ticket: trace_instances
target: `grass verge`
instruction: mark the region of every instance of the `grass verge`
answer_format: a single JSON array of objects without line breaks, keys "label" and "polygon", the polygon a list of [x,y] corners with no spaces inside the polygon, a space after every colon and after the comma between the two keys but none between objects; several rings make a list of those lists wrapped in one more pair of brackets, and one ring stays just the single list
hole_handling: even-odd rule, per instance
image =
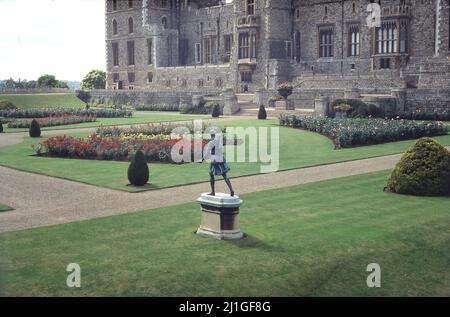
[{"label": "grass verge", "polygon": [[[389,172],[378,172],[268,191],[243,195],[244,204],[241,210],[241,228],[248,234],[246,239],[234,242],[217,241],[193,235],[200,222],[199,205],[193,203],[49,227],[0,234],[0,296],[36,296],[446,296],[450,295],[449,240],[450,224],[449,197],[417,197],[396,195],[382,192]],[[78,263],[81,267],[81,289],[69,289],[66,285],[67,273],[64,268],[70,263]],[[366,283],[368,263],[378,263],[381,267],[381,288],[368,288]]]}]

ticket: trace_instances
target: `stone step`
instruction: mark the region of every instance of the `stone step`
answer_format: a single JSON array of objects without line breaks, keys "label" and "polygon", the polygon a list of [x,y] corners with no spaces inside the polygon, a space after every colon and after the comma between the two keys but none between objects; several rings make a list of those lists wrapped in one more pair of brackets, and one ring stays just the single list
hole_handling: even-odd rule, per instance
[{"label": "stone step", "polygon": [[250,109],[259,108],[257,104],[246,102],[238,102],[239,105],[241,109]]},{"label": "stone step", "polygon": [[[276,118],[281,114],[289,114],[305,116],[313,115],[314,111],[313,109],[305,109],[285,110],[281,110],[273,108],[266,108],[266,110],[268,117],[272,118]],[[252,116],[257,117],[259,110],[259,108],[255,108],[253,109],[241,109],[241,111],[236,115],[248,116]]]},{"label": "stone step", "polygon": [[254,94],[236,94],[236,95],[238,102],[247,102],[252,103],[254,99]]}]

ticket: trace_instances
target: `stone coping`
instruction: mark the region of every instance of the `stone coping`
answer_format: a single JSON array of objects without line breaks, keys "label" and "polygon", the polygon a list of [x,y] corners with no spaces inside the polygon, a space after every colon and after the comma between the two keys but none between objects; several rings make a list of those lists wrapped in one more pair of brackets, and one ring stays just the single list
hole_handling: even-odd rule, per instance
[{"label": "stone coping", "polygon": [[220,193],[216,193],[216,195],[212,196],[207,193],[204,193],[196,200],[202,204],[210,206],[219,207],[238,207],[244,202],[237,196],[232,197],[228,194]]}]

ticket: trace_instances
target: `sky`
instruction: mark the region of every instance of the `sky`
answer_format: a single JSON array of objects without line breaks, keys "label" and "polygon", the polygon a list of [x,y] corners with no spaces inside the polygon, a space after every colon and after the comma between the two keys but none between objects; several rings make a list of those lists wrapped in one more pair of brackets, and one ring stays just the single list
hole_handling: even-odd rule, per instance
[{"label": "sky", "polygon": [[34,80],[43,74],[53,74],[60,80],[68,80],[81,81],[85,74],[94,69],[106,70],[105,55],[105,37],[104,0],[0,0],[0,80],[8,78]]}]

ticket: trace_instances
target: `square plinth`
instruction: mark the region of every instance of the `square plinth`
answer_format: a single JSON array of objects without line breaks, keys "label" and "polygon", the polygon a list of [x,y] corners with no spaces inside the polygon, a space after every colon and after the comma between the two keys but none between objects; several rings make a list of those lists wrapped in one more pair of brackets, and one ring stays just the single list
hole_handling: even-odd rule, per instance
[{"label": "square plinth", "polygon": [[238,196],[232,197],[229,195],[219,193],[215,196],[211,196],[207,194],[202,194],[198,201],[201,205],[201,210],[202,214],[201,219],[201,224],[196,234],[222,240],[231,240],[240,239],[244,236],[240,229],[239,222],[239,208],[242,203]]}]

